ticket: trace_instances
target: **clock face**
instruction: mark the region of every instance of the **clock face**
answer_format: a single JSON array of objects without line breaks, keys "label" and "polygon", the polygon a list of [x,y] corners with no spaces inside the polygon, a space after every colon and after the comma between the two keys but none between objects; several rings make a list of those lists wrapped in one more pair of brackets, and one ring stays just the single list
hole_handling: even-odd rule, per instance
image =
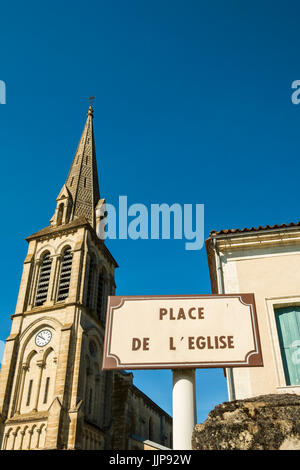
[{"label": "clock face", "polygon": [[51,341],[52,335],[51,331],[50,331],[46,329],[38,333],[35,340],[36,344],[36,345],[41,347],[46,345]]}]

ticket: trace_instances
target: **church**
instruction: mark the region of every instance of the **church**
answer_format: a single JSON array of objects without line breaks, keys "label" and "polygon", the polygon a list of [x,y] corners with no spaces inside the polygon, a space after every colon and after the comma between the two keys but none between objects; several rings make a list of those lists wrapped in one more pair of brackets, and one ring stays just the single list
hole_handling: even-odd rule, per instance
[{"label": "church", "polygon": [[11,335],[7,338],[0,376],[0,450],[64,449],[161,449],[172,448],[172,418],[134,385],[132,373],[119,371],[101,371],[107,297],[115,293],[115,269],[119,266],[105,244],[96,234],[96,228],[100,218],[97,213],[104,202],[100,197],[93,126],[93,105],[88,110],[86,123],[67,178],[56,200],[56,207],[49,226],[27,237],[28,251],[24,265],[15,313],[12,317]]}]

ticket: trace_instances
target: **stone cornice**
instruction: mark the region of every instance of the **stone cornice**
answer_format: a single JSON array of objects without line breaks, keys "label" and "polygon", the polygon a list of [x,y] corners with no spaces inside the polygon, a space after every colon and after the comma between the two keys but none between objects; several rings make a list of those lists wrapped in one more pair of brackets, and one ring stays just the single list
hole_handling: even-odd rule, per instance
[{"label": "stone cornice", "polygon": [[86,226],[86,227],[91,225],[88,222],[85,217],[81,217],[65,225],[61,225],[56,227],[49,226],[42,229],[26,238],[28,242],[35,239],[41,240],[45,240],[50,239],[56,237],[60,237],[71,232],[76,232],[80,228]]},{"label": "stone cornice", "polygon": [[93,241],[97,247],[101,250],[109,261],[117,268],[118,264],[104,243],[104,240],[99,239],[96,232],[90,224],[85,217],[81,217],[76,219],[68,224],[55,227],[50,226],[43,229],[33,234],[26,238],[27,241],[37,240],[41,241],[53,239],[59,237],[72,233],[76,233],[77,230],[81,228],[85,228],[89,230]]},{"label": "stone cornice", "polygon": [[[50,312],[55,313],[55,311],[69,307],[74,306],[81,309],[81,311],[85,313],[89,318],[95,322],[100,329],[104,332],[105,327],[101,321],[93,314],[90,311],[86,306],[79,302],[59,302],[52,305],[46,306],[34,307],[30,310],[23,312],[12,314],[10,318],[13,320],[14,318],[19,317],[39,314],[40,313],[45,313]],[[19,335],[10,335],[6,341],[13,340]],[[71,328],[71,325],[65,325],[65,329]]]},{"label": "stone cornice", "polygon": [[46,412],[36,412],[28,413],[21,415],[15,415],[12,417],[6,420],[5,423],[6,425],[10,424],[14,424],[27,422],[38,421],[42,421],[48,418],[49,414],[47,410]]}]

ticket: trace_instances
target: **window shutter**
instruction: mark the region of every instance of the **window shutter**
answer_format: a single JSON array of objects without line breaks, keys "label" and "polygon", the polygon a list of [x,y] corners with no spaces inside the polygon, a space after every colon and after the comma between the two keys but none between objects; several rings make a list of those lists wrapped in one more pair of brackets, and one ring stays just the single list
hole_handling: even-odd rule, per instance
[{"label": "window shutter", "polygon": [[287,307],[285,308],[276,309],[276,321],[281,352],[284,371],[287,385],[300,385],[300,354],[299,350],[300,346],[300,307]]}]

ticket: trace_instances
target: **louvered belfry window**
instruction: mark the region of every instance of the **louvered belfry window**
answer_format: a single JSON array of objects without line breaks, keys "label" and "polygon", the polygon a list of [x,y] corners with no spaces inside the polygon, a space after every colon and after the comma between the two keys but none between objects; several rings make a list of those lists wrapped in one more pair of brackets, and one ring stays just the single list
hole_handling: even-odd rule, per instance
[{"label": "louvered belfry window", "polygon": [[72,256],[71,249],[69,248],[65,250],[62,260],[61,265],[61,270],[59,284],[58,294],[57,301],[62,301],[66,299],[68,297],[69,291],[70,282],[72,266]]},{"label": "louvered belfry window", "polygon": [[46,253],[43,258],[40,269],[39,280],[37,289],[35,305],[38,306],[43,305],[44,303],[47,299],[50,277],[51,270],[52,260],[49,253]]}]

